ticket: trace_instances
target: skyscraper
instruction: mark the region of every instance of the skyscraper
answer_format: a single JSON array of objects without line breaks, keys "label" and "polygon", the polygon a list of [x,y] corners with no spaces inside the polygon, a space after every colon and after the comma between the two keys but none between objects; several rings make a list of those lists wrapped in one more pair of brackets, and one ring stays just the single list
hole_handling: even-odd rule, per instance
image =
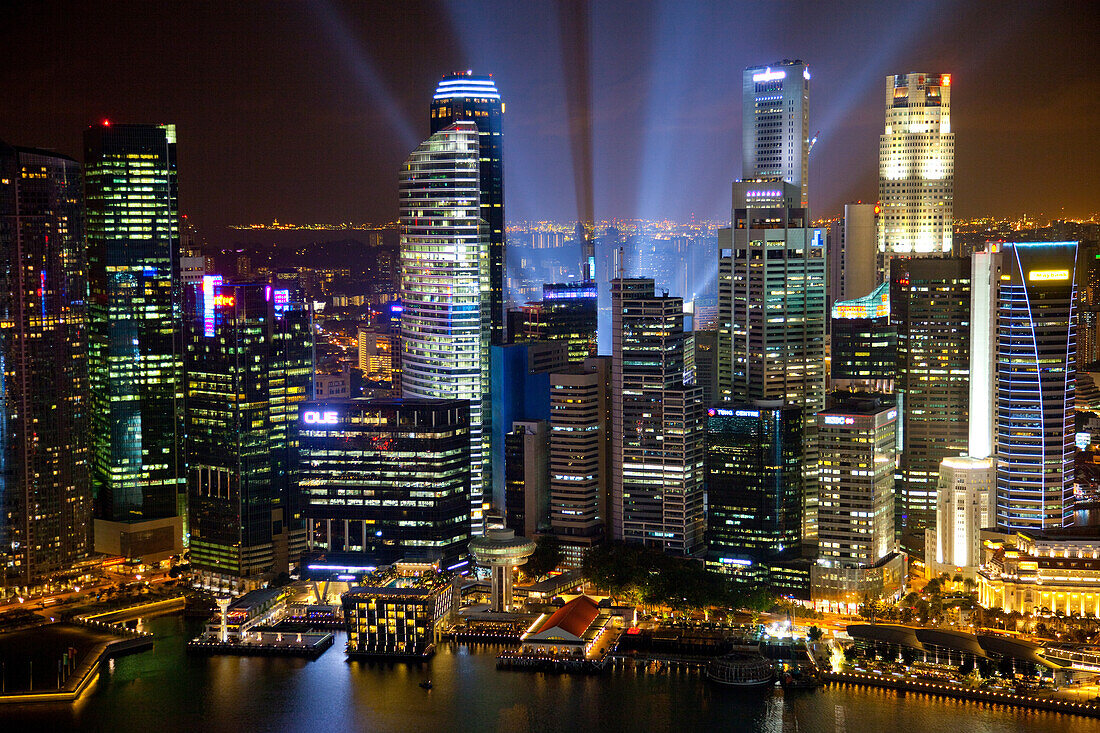
[{"label": "skyscraper", "polygon": [[747,180],[733,183],[732,228],[719,230],[719,395],[723,401],[778,400],[801,407],[807,423],[804,433],[805,468],[804,539],[812,542],[816,534],[816,456],[813,415],[824,407],[825,379],[826,266],[823,230],[810,227],[807,210],[799,204],[797,187],[778,180]]},{"label": "skyscraper", "polygon": [[652,545],[674,554],[691,555],[701,550],[704,539],[703,483],[703,411],[700,388],[686,380],[685,349],[692,348],[690,339],[684,331],[683,299],[655,293],[653,279],[616,279],[612,281],[613,322],[612,387],[612,480],[611,517],[615,539]]},{"label": "skyscraper", "polygon": [[897,357],[897,327],[890,322],[889,283],[883,283],[868,295],[856,299],[836,301],[831,309],[830,380],[833,389],[881,392],[893,392]]},{"label": "skyscraper", "polygon": [[505,484],[505,527],[514,531],[516,535],[531,538],[535,537],[536,533],[549,529],[550,514],[549,477],[549,448],[550,426],[547,420],[518,420],[512,423],[512,429],[504,436],[505,448],[504,472]]},{"label": "skyscraper", "polygon": [[778,402],[759,401],[746,404],[726,404],[706,410],[706,478],[708,497],[707,564],[724,571],[761,580],[766,573],[761,561],[799,550],[802,528],[802,436],[804,421],[799,408]]},{"label": "skyscraper", "polygon": [[886,77],[885,89],[885,128],[880,140],[879,200],[882,208],[879,241],[880,268],[883,273],[889,272],[889,258],[951,254],[953,238],[954,140],[950,118],[951,74],[910,73]]},{"label": "skyscraper", "polygon": [[1072,524],[1074,468],[1075,340],[1075,281],[1077,242],[1030,242],[1002,244],[1000,276],[996,302],[995,383],[996,522],[1000,528],[1045,530]]},{"label": "skyscraper", "polygon": [[785,60],[769,66],[757,66],[746,68],[743,73],[742,120],[743,146],[742,178],[777,178],[792,184],[800,190],[799,204],[804,207],[808,206],[808,160],[810,144],[808,92],[810,75],[808,67],[801,60]]},{"label": "skyscraper", "polygon": [[0,585],[34,585],[56,571],[65,570],[91,551],[91,495],[88,469],[87,339],[86,320],[87,271],[80,164],[68,157],[41,150],[11,147],[0,141],[0,295],[0,495]]},{"label": "skyscraper", "polygon": [[188,467],[187,474],[191,563],[207,587],[248,591],[295,565],[306,545],[305,520],[297,492],[299,404],[312,398],[313,340],[311,313],[300,303],[292,302],[289,292],[264,283],[222,284],[220,276],[206,275],[201,285],[186,287],[184,309],[185,389],[185,423]]},{"label": "skyscraper", "polygon": [[514,341],[547,341],[562,340],[568,342],[569,362],[578,364],[597,354],[597,285],[593,282],[543,284],[543,301],[523,305],[522,332],[511,334]]},{"label": "skyscraper", "polygon": [[865,296],[882,282],[877,265],[878,221],[880,208],[877,204],[847,203],[844,207],[844,216],[830,225],[828,247],[828,305],[831,309],[836,301],[849,300]]},{"label": "skyscraper", "polygon": [[900,433],[896,520],[903,548],[916,557],[923,557],[925,530],[935,527],[937,484],[942,459],[967,453],[968,441],[969,377],[970,356],[971,270],[968,259],[901,257],[891,260],[890,295],[891,324],[897,331],[897,361],[895,387],[900,418]]},{"label": "skyscraper", "polygon": [[116,554],[130,554],[150,560],[180,551],[182,540],[181,515],[184,481],[180,434],[181,382],[182,361],[179,346],[178,260],[180,243],[177,198],[176,135],[174,125],[111,124],[105,121],[84,132],[89,277],[89,358],[92,454],[91,472],[96,508],[96,550]]},{"label": "skyscraper", "polygon": [[505,260],[503,158],[502,118],[505,106],[491,76],[476,75],[468,71],[445,76],[438,85],[431,104],[431,131],[433,135],[459,121],[473,122],[477,129],[478,153],[480,180],[480,216],[488,225],[489,293],[492,344],[502,344],[505,340],[504,302]]},{"label": "skyscraper", "polygon": [[609,462],[611,429],[610,420],[610,357],[597,357],[550,375],[551,426],[550,431],[550,504],[552,532],[559,538],[565,567],[579,568],[585,551],[603,540],[608,528],[610,471]]},{"label": "skyscraper", "polygon": [[474,535],[482,533],[485,493],[492,486],[490,456],[490,299],[488,229],[481,215],[481,194],[479,186],[479,130],[473,122],[459,121],[435,133],[415,150],[402,168],[400,190],[400,245],[402,272],[402,390],[405,398],[462,399],[470,402],[471,524]]}]

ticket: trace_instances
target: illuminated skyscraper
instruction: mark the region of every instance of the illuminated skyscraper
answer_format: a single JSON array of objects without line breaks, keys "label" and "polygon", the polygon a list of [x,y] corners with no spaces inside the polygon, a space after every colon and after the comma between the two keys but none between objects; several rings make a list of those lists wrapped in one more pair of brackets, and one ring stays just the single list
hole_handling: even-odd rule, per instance
[{"label": "illuminated skyscraper", "polygon": [[885,273],[889,271],[888,260],[895,256],[943,256],[951,253],[953,237],[954,137],[950,120],[951,74],[910,73],[886,77],[885,90],[885,130],[880,139],[880,166],[879,199],[882,207],[879,240],[880,270]]},{"label": "illuminated skyscraper", "polygon": [[1005,529],[1054,529],[1073,523],[1075,364],[1075,298],[1076,242],[1030,242],[1002,244],[1000,277],[996,302],[995,371],[996,406],[995,410],[996,524]]},{"label": "illuminated skyscraper", "polygon": [[264,283],[222,284],[220,276],[206,275],[200,285],[186,287],[184,310],[185,385],[185,416],[190,548],[191,564],[207,587],[248,591],[296,564],[306,545],[305,519],[297,493],[298,404],[312,397],[313,355],[312,316],[301,303],[292,302],[289,292]]},{"label": "illuminated skyscraper", "polygon": [[778,178],[794,185],[800,190],[800,207],[808,207],[808,159],[810,146],[808,92],[810,76],[808,66],[799,60],[784,60],[770,66],[757,66],[746,68],[743,73],[742,123],[743,145],[742,178]]},{"label": "illuminated skyscraper", "polygon": [[89,273],[89,367],[91,400],[92,482],[96,505],[96,550],[150,559],[180,551],[184,477],[180,435],[181,381],[182,362],[179,346],[178,260],[180,243],[177,198],[176,140],[175,125],[110,124],[106,122],[89,128],[84,135]]},{"label": "illuminated skyscraper", "polygon": [[701,550],[704,542],[703,475],[703,409],[700,390],[686,369],[685,350],[692,347],[690,338],[684,331],[683,299],[655,294],[653,279],[616,279],[612,281],[613,324],[612,385],[612,471],[611,520],[615,539],[652,545],[674,554],[691,555]]},{"label": "illuminated skyscraper", "polygon": [[503,158],[502,118],[505,106],[491,76],[475,75],[469,72],[446,75],[436,88],[431,107],[431,131],[433,135],[456,122],[465,121],[474,123],[477,127],[480,182],[480,217],[488,224],[488,236],[491,330],[491,344],[502,344],[505,340],[504,288],[505,260]]},{"label": "illuminated skyscraper", "polygon": [[896,522],[903,548],[916,558],[923,557],[925,530],[935,526],[937,485],[941,461],[946,457],[966,454],[968,443],[969,373],[970,361],[971,269],[969,259],[900,257],[891,260],[890,297],[891,324],[897,331],[897,360],[895,389],[899,413],[900,448],[897,491]]},{"label": "illuminated skyscraper", "polygon": [[723,401],[777,400],[801,407],[805,421],[804,538],[811,543],[816,535],[816,458],[814,413],[824,408],[825,380],[826,266],[823,230],[810,227],[807,209],[800,205],[796,186],[777,180],[747,180],[733,183],[732,228],[719,230],[719,359],[718,392]]},{"label": "illuminated skyscraper", "polygon": [[543,301],[523,305],[522,333],[512,335],[515,341],[551,341],[562,340],[568,342],[569,362],[577,364],[583,363],[585,359],[596,356],[597,346],[597,287],[595,282],[543,284]]},{"label": "illuminated skyscraper", "polygon": [[400,188],[400,243],[402,274],[402,390],[405,398],[460,399],[470,401],[471,519],[473,534],[482,534],[485,494],[493,486],[490,477],[490,320],[489,241],[487,224],[482,220],[479,181],[479,131],[473,122],[461,121],[436,132],[413,152],[402,168]]},{"label": "illuminated skyscraper", "polygon": [[86,301],[87,275],[80,165],[70,158],[45,151],[0,144],[0,422],[0,585],[35,585],[51,574],[66,569],[91,551],[91,495],[88,470],[88,437]]},{"label": "illuminated skyscraper", "polygon": [[897,347],[897,327],[890,322],[889,283],[883,283],[869,294],[859,298],[838,301],[831,307],[831,384],[833,389],[865,391],[888,393],[893,391],[896,371]]}]

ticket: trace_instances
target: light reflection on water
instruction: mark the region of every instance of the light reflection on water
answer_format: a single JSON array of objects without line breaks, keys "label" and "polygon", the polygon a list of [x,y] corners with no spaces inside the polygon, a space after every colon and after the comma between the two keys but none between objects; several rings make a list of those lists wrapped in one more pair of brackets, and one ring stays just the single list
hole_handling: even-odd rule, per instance
[{"label": "light reflection on water", "polygon": [[[1056,733],[1100,733],[1100,721],[870,688],[837,688],[781,694],[740,693],[707,685],[696,673],[677,671],[656,675],[626,669],[603,677],[562,676],[496,671],[494,648],[444,645],[430,663],[419,666],[384,662],[346,662],[342,637],[316,662],[281,658],[187,656],[183,646],[201,625],[174,615],[150,620],[147,627],[158,637],[153,652],[118,659],[102,676],[99,685],[76,705],[7,708],[0,712],[3,731],[40,730],[151,731],[161,733],[172,731],[414,731],[483,730],[504,732],[663,731],[728,730],[758,733],[858,733],[901,730],[923,733],[1004,733],[1035,730]],[[418,687],[425,678],[433,682],[431,691]]]}]

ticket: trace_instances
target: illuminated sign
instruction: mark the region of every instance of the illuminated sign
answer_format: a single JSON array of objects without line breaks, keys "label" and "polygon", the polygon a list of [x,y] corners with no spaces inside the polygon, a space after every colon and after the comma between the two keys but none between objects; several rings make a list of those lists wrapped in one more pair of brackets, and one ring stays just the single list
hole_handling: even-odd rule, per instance
[{"label": "illuminated sign", "polygon": [[235,296],[220,294],[216,294],[213,299],[215,307],[226,307],[235,305]]},{"label": "illuminated sign", "polygon": [[310,410],[312,411],[303,411],[303,421],[307,424],[338,424],[338,413],[335,411],[327,411],[323,412]]},{"label": "illuminated sign", "polygon": [[809,80],[810,80],[811,77],[808,68],[804,68],[803,73],[804,79]]},{"label": "illuminated sign", "polygon": [[733,410],[721,408],[710,408],[708,411],[708,416],[717,416],[728,417],[732,416],[741,417],[751,417],[758,418],[760,415],[759,411],[751,410]]},{"label": "illuminated sign", "polygon": [[850,416],[830,415],[825,415],[823,418],[825,424],[830,425],[851,425],[855,423],[855,418]]},{"label": "illuminated sign", "polygon": [[759,411],[747,410],[739,410],[735,412],[735,416],[740,417],[751,417],[756,418],[760,416]]},{"label": "illuminated sign", "polygon": [[951,74],[944,74],[941,78],[941,82],[942,86],[951,86]]},{"label": "illuminated sign", "polygon": [[763,82],[780,80],[785,79],[786,74],[783,70],[772,71],[768,66],[764,72],[753,74],[753,82]]},{"label": "illuminated sign", "polygon": [[1033,270],[1028,273],[1028,280],[1033,282],[1052,281],[1061,281],[1070,279],[1070,270]]},{"label": "illuminated sign", "polygon": [[1077,432],[1075,435],[1075,444],[1078,449],[1083,450],[1087,450],[1091,443],[1091,433],[1085,432]]},{"label": "illuminated sign", "polygon": [[582,298],[594,299],[598,297],[595,286],[590,288],[559,290],[544,290],[543,298],[546,300],[571,299]]},{"label": "illuminated sign", "polygon": [[215,336],[215,319],[214,315],[215,299],[215,288],[221,285],[223,278],[219,275],[204,275],[202,282],[203,304],[204,336],[209,337]]}]

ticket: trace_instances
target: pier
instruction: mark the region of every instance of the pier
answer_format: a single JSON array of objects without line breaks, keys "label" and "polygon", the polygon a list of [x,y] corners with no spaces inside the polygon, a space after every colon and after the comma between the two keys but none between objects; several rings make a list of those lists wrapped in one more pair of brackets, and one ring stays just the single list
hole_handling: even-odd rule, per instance
[{"label": "pier", "polygon": [[253,631],[238,640],[235,636],[226,641],[221,641],[217,634],[207,633],[187,643],[188,652],[202,654],[224,654],[254,656],[286,656],[316,659],[334,644],[334,634],[324,633],[261,631]]}]

